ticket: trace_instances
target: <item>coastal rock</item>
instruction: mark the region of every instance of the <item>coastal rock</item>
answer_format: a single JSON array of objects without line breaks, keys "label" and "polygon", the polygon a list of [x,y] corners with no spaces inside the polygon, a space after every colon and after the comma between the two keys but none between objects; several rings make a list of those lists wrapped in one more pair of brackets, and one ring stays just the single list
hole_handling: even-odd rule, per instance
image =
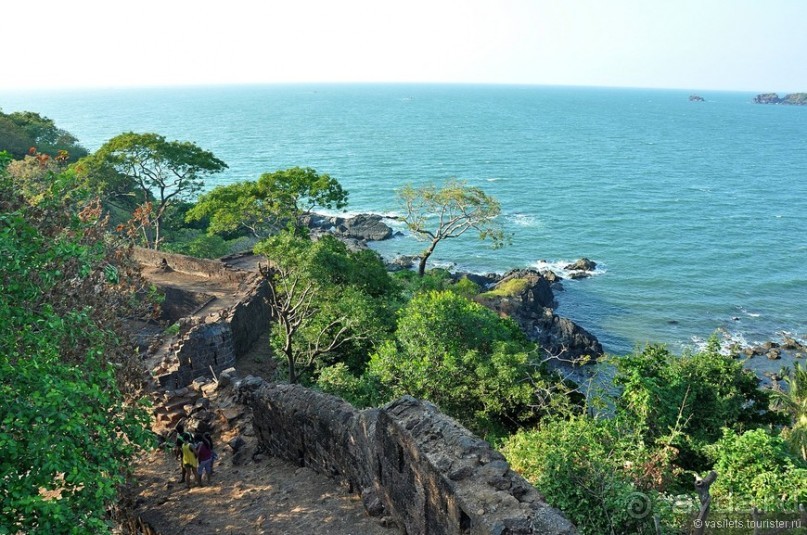
[{"label": "coastal rock", "polygon": [[353,239],[361,241],[379,241],[389,239],[394,235],[391,228],[383,222],[383,217],[376,214],[361,214],[348,218],[318,214],[308,214],[301,219],[302,223],[312,230],[326,231],[332,233],[341,239]]},{"label": "coastal rock", "polygon": [[556,315],[553,310],[556,304],[549,280],[538,271],[530,269],[509,271],[489,292],[482,293],[478,298],[480,303],[492,309],[501,315],[510,317],[517,322],[530,339],[538,343],[542,349],[553,355],[575,362],[579,362],[586,357],[595,359],[603,354],[603,349],[596,337],[570,320]]},{"label": "coastal rock", "polygon": [[502,279],[502,276],[495,273],[479,274],[462,272],[452,273],[452,279],[456,282],[464,278],[466,278],[476,284],[481,288],[486,289],[492,287]]},{"label": "coastal rock", "polygon": [[579,259],[575,262],[564,267],[565,270],[576,271],[593,271],[596,269],[597,263],[587,258],[584,257]]},{"label": "coastal rock", "polygon": [[388,271],[393,272],[404,271],[402,270],[412,269],[413,266],[418,257],[414,256],[405,255],[401,255],[394,258],[393,260],[386,262],[386,266]]},{"label": "coastal rock", "polygon": [[705,100],[702,96],[696,95],[695,96],[694,94],[689,96],[689,101],[694,102],[704,102]]},{"label": "coastal rock", "polygon": [[565,360],[570,360],[576,363],[582,363],[589,359],[595,359],[603,355],[603,347],[595,336],[567,318],[561,317],[552,313],[539,320],[534,322],[534,334],[532,338],[543,348]]},{"label": "coastal rock", "polygon": [[345,237],[354,238],[366,241],[380,241],[388,239],[392,237],[393,233],[392,229],[382,221],[382,216],[374,214],[361,214],[345,220],[343,224],[337,227],[337,231]]}]

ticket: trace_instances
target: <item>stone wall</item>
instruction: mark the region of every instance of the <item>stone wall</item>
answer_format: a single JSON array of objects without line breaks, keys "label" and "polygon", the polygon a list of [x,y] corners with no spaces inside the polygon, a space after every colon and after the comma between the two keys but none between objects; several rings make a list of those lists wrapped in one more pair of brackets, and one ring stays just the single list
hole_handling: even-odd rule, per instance
[{"label": "stone wall", "polygon": [[295,385],[268,383],[259,378],[247,377],[237,385],[240,400],[253,409],[255,427],[261,442],[272,454],[311,468],[345,483],[351,492],[361,493],[369,514],[388,514],[410,534],[573,534],[577,531],[560,512],[548,506],[529,483],[511,470],[502,455],[432,405],[406,396],[379,409],[359,411],[343,400]]},{"label": "stone wall", "polygon": [[239,284],[243,282],[249,272],[231,269],[221,261],[198,258],[138,247],[133,247],[132,258],[142,266],[161,267],[164,259],[170,268],[181,273],[206,277]]},{"label": "stone wall", "polygon": [[176,389],[189,385],[196,377],[211,377],[211,371],[218,373],[235,365],[236,357],[235,346],[233,342],[233,333],[229,323],[220,319],[209,323],[184,320],[181,323],[180,339],[170,347],[174,357],[178,361],[171,371],[157,376],[160,386]]},{"label": "stone wall", "polygon": [[[199,377],[209,377],[235,365],[237,357],[246,354],[260,337],[269,330],[271,315],[265,299],[268,291],[267,286],[261,275],[252,272],[231,268],[219,262],[195,259],[178,255],[156,253],[149,258],[165,257],[171,268],[186,274],[195,264],[200,270],[206,269],[210,277],[239,283],[236,303],[204,317],[190,316],[179,320],[180,330],[176,339],[166,346],[158,348],[158,354],[152,354],[152,361],[157,363],[154,372],[161,387],[183,388]],[[155,252],[139,248],[140,253],[153,253]],[[137,260],[143,264],[145,258],[141,256]]]},{"label": "stone wall", "polygon": [[270,311],[266,301],[268,294],[268,286],[261,276],[253,276],[253,278],[247,281],[247,287],[238,303],[232,307],[229,319],[235,355],[240,356],[248,352],[256,341],[268,330],[271,317]]}]

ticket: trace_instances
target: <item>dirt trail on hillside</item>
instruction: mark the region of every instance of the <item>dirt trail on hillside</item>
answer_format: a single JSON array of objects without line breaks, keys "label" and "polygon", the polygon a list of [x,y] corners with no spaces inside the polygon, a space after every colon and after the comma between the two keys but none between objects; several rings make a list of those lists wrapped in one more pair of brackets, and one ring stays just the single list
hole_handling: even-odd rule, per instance
[{"label": "dirt trail on hillside", "polygon": [[[213,434],[215,448],[219,456],[210,485],[198,486],[195,481],[189,490],[180,480],[179,464],[169,448],[158,449],[141,457],[135,467],[135,482],[130,497],[136,506],[134,511],[161,535],[203,535],[207,534],[252,535],[260,534],[399,535],[397,527],[384,527],[384,521],[367,516],[359,496],[350,494],[333,480],[311,470],[265,454],[257,454],[257,440],[252,429],[250,411],[235,403],[232,393],[210,392],[206,396],[210,401],[210,411],[216,414],[216,430]],[[238,435],[246,444],[236,454],[227,443]]]}]

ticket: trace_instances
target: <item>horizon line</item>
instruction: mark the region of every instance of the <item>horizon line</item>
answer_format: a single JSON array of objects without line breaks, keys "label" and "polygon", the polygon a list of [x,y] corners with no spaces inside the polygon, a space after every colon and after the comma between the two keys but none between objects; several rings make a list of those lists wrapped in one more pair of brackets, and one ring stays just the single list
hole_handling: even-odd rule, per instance
[{"label": "horizon line", "polygon": [[270,82],[226,82],[161,84],[103,85],[23,86],[10,88],[0,86],[0,93],[14,93],[28,91],[43,92],[97,91],[175,89],[190,89],[289,86],[466,86],[558,88],[575,88],[645,90],[701,92],[724,92],[757,94],[774,93],[792,94],[804,91],[761,90],[718,88],[667,87],[651,86],[543,83],[522,82],[435,81],[274,81]]}]

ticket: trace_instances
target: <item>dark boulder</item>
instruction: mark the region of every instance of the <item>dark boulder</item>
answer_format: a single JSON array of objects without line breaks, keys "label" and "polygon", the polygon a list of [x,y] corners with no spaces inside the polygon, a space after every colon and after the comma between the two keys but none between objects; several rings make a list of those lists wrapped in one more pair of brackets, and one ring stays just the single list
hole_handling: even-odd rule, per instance
[{"label": "dark boulder", "polygon": [[418,258],[417,256],[400,255],[396,257],[392,260],[387,262],[386,263],[387,270],[391,272],[396,272],[411,269]]},{"label": "dark boulder", "polygon": [[564,267],[565,270],[574,271],[593,271],[596,269],[597,263],[587,258],[584,257],[579,259],[575,262]]},{"label": "dark boulder", "polygon": [[534,331],[531,338],[539,344],[542,348],[563,359],[567,359],[577,363],[583,363],[582,359],[588,358],[593,360],[603,355],[603,350],[602,346],[596,337],[569,319],[550,313],[533,322]]},{"label": "dark boulder", "polygon": [[337,233],[345,237],[368,241],[379,241],[388,239],[392,237],[393,233],[392,229],[382,221],[383,217],[375,214],[361,214],[345,220],[342,224],[336,227]]}]

